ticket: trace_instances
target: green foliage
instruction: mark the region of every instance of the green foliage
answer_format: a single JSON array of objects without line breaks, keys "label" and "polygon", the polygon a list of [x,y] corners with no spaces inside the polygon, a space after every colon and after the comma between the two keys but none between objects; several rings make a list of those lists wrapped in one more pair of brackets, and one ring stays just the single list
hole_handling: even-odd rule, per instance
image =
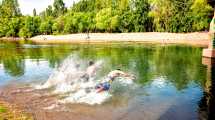
[{"label": "green foliage", "polygon": [[47,9],[46,7],[45,15],[46,17],[53,16],[53,10],[51,5],[49,5]]},{"label": "green foliage", "polygon": [[9,18],[14,17],[22,15],[21,14],[19,7],[18,1],[16,0],[2,0],[1,5],[1,11],[0,9],[1,12],[0,17],[7,17]]},{"label": "green foliage", "polygon": [[74,4],[72,8],[72,11],[77,12],[91,12],[95,10],[95,2],[98,0],[80,0],[80,2]]},{"label": "green foliage", "polygon": [[14,37],[18,36],[22,37],[27,38],[40,34],[59,34],[85,32],[150,32],[154,31],[163,32],[186,32],[203,31],[208,30],[209,25],[212,14],[212,8],[207,2],[207,0],[138,0],[81,0],[73,5],[68,11],[63,1],[64,0],[54,0],[53,5],[49,5],[46,9],[37,16],[36,9],[33,10],[33,17],[27,16],[22,16],[20,12],[19,5],[17,0],[2,0],[2,3],[0,3],[0,37]]},{"label": "green foliage", "polygon": [[133,15],[132,12],[130,10],[126,10],[126,12],[125,10],[121,16],[120,14],[120,27],[119,28],[121,32],[132,32],[134,30],[134,26],[135,26],[133,22],[134,17],[134,13]]},{"label": "green foliage", "polygon": [[54,34],[58,34],[63,33],[65,24],[65,20],[64,17],[60,17],[54,21],[52,28]]},{"label": "green foliage", "polygon": [[45,35],[50,34],[52,33],[52,27],[53,23],[52,18],[47,18],[46,20],[42,21],[42,22],[39,29],[41,30],[39,31],[43,34],[47,34]]},{"label": "green foliage", "polygon": [[0,113],[5,113],[7,111],[6,108],[5,108],[2,106],[0,106]]},{"label": "green foliage", "polygon": [[148,0],[135,0],[134,5],[135,5],[135,9],[133,14],[135,14],[134,19],[135,28],[135,32],[146,32],[150,30],[151,24],[150,17],[149,19],[148,14],[150,10],[150,3],[149,5]]},{"label": "green foliage", "polygon": [[75,13],[71,13],[67,14],[66,19],[66,21],[64,31],[67,33],[71,33],[84,32],[91,31],[93,30],[95,25],[94,26],[94,22],[93,17],[94,17],[92,13],[76,12]]},{"label": "green foliage", "polygon": [[23,19],[25,21],[24,24],[19,33],[19,36],[25,38],[29,38],[35,35],[38,35],[40,33],[39,29],[41,22],[41,21],[40,17],[32,17],[28,16]]},{"label": "green foliage", "polygon": [[191,11],[193,19],[192,28],[195,30],[199,31],[204,30],[208,28],[208,23],[210,23],[210,19],[205,19],[208,18],[208,16],[210,16],[213,10],[211,6],[209,6],[209,3],[208,5],[206,0],[195,0],[191,7]]},{"label": "green foliage", "polygon": [[64,3],[63,0],[54,0],[54,4],[53,5],[54,9],[53,14],[56,18],[57,17],[64,14],[67,10],[67,8],[66,8]]},{"label": "green foliage", "polygon": [[112,13],[111,8],[105,8],[103,9],[96,14],[96,28],[101,31],[105,31],[105,29],[110,30],[110,28]]},{"label": "green foliage", "polygon": [[149,15],[154,18],[154,22],[153,20],[155,31],[164,32],[188,32],[204,30],[208,29],[209,19],[209,17],[208,17],[211,13],[212,7],[207,4],[206,0],[182,0],[178,1],[166,0],[151,0],[151,4],[153,5],[153,9],[150,11]]},{"label": "green foliage", "polygon": [[17,36],[18,31],[19,33],[20,25],[20,19],[18,18],[11,18],[9,22],[8,23],[8,31],[6,33],[7,38],[8,37],[12,36],[13,37]]},{"label": "green foliage", "polygon": [[2,2],[0,4],[0,37],[6,36],[9,37],[16,37],[19,31],[20,27],[20,22],[21,22],[19,17],[21,16],[21,11],[20,13],[19,5],[17,0],[2,0]]},{"label": "green foliage", "polygon": [[118,16],[116,11],[111,9],[112,8],[105,8],[103,9],[96,14],[96,19],[95,17],[96,24],[96,28],[100,31],[105,31],[112,32],[118,28],[119,26],[119,16]]}]

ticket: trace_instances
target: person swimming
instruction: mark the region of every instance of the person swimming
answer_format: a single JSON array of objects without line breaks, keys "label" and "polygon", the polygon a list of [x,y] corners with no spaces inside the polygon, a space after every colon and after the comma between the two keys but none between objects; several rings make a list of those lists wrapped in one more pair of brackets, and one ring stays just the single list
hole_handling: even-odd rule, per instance
[{"label": "person swimming", "polygon": [[96,69],[97,69],[96,65],[93,61],[89,61],[89,66],[86,70],[86,74],[90,77],[92,77],[96,75]]},{"label": "person swimming", "polygon": [[133,80],[135,79],[135,76],[132,75],[122,71],[119,69],[115,70],[114,70],[110,72],[109,73],[107,76],[107,80],[105,82],[101,83],[100,83],[97,85],[96,85],[95,89],[97,89],[97,93],[104,91],[108,91],[110,89],[111,85],[111,83],[116,79],[114,78],[121,77],[125,77],[130,79]]},{"label": "person swimming", "polygon": [[89,79],[95,77],[96,75],[96,73],[98,69],[98,68],[101,66],[97,64],[92,61],[89,61],[89,64],[87,65],[89,65],[84,73],[81,77],[83,79],[84,79],[85,82],[89,81]]}]

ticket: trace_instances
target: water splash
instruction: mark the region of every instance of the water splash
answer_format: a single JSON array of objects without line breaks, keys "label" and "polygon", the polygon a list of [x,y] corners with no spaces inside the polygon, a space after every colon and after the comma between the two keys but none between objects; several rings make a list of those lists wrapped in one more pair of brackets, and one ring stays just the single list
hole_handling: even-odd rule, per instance
[{"label": "water splash", "polygon": [[[97,104],[101,104],[106,101],[110,99],[112,95],[109,91],[105,91],[97,94],[97,90],[95,88],[95,86],[99,83],[106,81],[106,77],[103,77],[98,74],[99,70],[103,69],[103,65],[105,64],[105,60],[99,60],[95,61],[94,68],[95,66],[96,74],[94,75],[89,75],[89,79],[86,79],[85,74],[86,76],[86,72],[88,65],[87,65],[89,60],[85,60],[81,59],[76,55],[72,55],[65,59],[59,67],[55,69],[53,73],[46,82],[42,85],[36,86],[36,89],[43,89],[50,88],[50,87],[54,88],[53,93],[63,95],[61,94],[66,94],[64,98],[59,101],[62,103],[84,103],[92,105]],[[118,80],[118,83],[120,83],[123,85],[133,84],[133,81],[128,79],[123,79],[123,78]],[[115,82],[112,83],[115,84]]]}]

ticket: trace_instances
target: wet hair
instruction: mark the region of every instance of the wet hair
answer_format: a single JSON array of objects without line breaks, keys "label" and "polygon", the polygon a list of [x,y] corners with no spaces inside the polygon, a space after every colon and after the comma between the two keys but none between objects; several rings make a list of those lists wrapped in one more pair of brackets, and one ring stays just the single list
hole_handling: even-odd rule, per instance
[{"label": "wet hair", "polygon": [[78,68],[80,67],[80,64],[76,64],[75,67]]},{"label": "wet hair", "polygon": [[122,71],[120,70],[122,69],[118,68],[115,70],[119,70]]},{"label": "wet hair", "polygon": [[93,61],[89,61],[89,66],[93,65],[95,63]]}]

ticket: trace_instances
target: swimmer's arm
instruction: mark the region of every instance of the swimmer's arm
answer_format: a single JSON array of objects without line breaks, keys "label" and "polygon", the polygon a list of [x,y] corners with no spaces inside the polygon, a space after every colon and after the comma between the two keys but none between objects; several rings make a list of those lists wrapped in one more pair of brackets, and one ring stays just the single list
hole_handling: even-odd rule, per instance
[{"label": "swimmer's arm", "polygon": [[125,73],[123,76],[128,78],[131,79],[136,79],[136,77],[132,74]]}]

